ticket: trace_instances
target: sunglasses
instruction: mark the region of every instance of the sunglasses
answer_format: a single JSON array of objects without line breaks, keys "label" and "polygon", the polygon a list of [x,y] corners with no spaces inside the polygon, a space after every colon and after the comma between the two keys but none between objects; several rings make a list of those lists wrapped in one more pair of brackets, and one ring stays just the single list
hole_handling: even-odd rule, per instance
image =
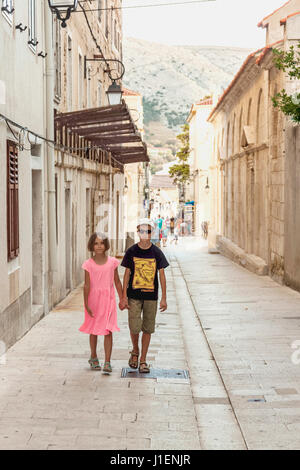
[{"label": "sunglasses", "polygon": [[148,233],[146,234],[151,234],[151,229],[146,230],[140,229],[137,231],[140,232],[141,234]]}]

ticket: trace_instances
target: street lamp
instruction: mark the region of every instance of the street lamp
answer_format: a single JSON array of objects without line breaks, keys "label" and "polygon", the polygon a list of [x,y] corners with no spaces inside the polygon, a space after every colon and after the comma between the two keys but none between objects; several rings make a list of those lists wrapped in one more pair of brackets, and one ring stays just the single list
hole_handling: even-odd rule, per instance
[{"label": "street lamp", "polygon": [[111,105],[112,106],[121,104],[122,97],[122,93],[123,93],[120,86],[114,81],[113,82],[109,87],[106,93],[108,98],[109,105]]},{"label": "street lamp", "polygon": [[[64,29],[67,25],[66,22],[70,17],[72,12],[76,10],[78,4],[78,0],[48,0],[49,6],[52,12],[56,13],[58,19],[63,23],[61,25]],[[66,16],[61,16],[64,14]]]}]

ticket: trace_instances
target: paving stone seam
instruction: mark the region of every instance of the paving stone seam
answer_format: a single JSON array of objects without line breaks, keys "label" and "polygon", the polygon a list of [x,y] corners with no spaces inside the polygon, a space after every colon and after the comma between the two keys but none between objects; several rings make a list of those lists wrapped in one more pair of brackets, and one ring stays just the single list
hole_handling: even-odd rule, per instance
[{"label": "paving stone seam", "polygon": [[[175,268],[179,269],[181,276],[184,281],[185,288],[192,304],[195,316],[199,324],[201,331],[209,349],[212,358],[221,381],[223,385],[224,390],[226,393],[228,399],[228,403],[231,408],[233,414],[238,428],[246,449],[249,450],[246,439],[237,416],[230,398],[230,396],[225,384],[220,370],[212,350],[208,339],[200,319],[196,308],[185,277],[183,272],[179,261],[174,251],[172,254],[177,265]],[[191,383],[193,380],[193,372],[190,372]],[[182,316],[180,308],[178,309],[180,317]],[[189,341],[184,336],[184,342]],[[172,272],[175,266],[171,266]],[[200,441],[200,434],[198,430],[199,439]],[[190,358],[188,358],[188,362],[190,363]],[[175,289],[175,294],[177,298],[177,296]],[[184,328],[182,333],[184,334]]]}]

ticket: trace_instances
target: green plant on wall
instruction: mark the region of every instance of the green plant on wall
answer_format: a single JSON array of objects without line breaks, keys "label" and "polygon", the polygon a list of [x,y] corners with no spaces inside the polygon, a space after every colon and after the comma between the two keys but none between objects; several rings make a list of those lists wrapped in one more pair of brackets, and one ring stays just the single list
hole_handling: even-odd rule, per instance
[{"label": "green plant on wall", "polygon": [[[274,57],[274,62],[277,69],[287,72],[291,80],[300,80],[300,41],[296,47],[292,46],[290,47],[289,51],[282,51],[277,49],[273,49]],[[297,91],[291,95],[288,94],[284,88],[272,98],[273,106],[278,108],[286,115],[290,117],[293,122],[300,123],[300,84]]]},{"label": "green plant on wall", "polygon": [[190,152],[189,141],[189,125],[185,123],[182,127],[183,132],[181,134],[177,135],[177,139],[181,142],[181,146],[179,150],[176,154],[176,158],[178,159],[178,163],[174,165],[169,168],[169,173],[175,184],[180,184],[185,185],[189,181],[190,177],[190,167],[187,161],[189,157]]}]

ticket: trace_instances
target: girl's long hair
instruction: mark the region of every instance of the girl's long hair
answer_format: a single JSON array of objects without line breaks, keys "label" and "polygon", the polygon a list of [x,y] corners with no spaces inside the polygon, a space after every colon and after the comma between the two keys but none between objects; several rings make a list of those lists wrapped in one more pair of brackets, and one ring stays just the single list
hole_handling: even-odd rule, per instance
[{"label": "girl's long hair", "polygon": [[110,243],[108,238],[107,235],[101,232],[94,232],[90,237],[88,243],[88,250],[91,252],[95,251],[94,250],[95,241],[97,237],[103,241],[105,247],[105,251],[109,250],[110,248]]}]

